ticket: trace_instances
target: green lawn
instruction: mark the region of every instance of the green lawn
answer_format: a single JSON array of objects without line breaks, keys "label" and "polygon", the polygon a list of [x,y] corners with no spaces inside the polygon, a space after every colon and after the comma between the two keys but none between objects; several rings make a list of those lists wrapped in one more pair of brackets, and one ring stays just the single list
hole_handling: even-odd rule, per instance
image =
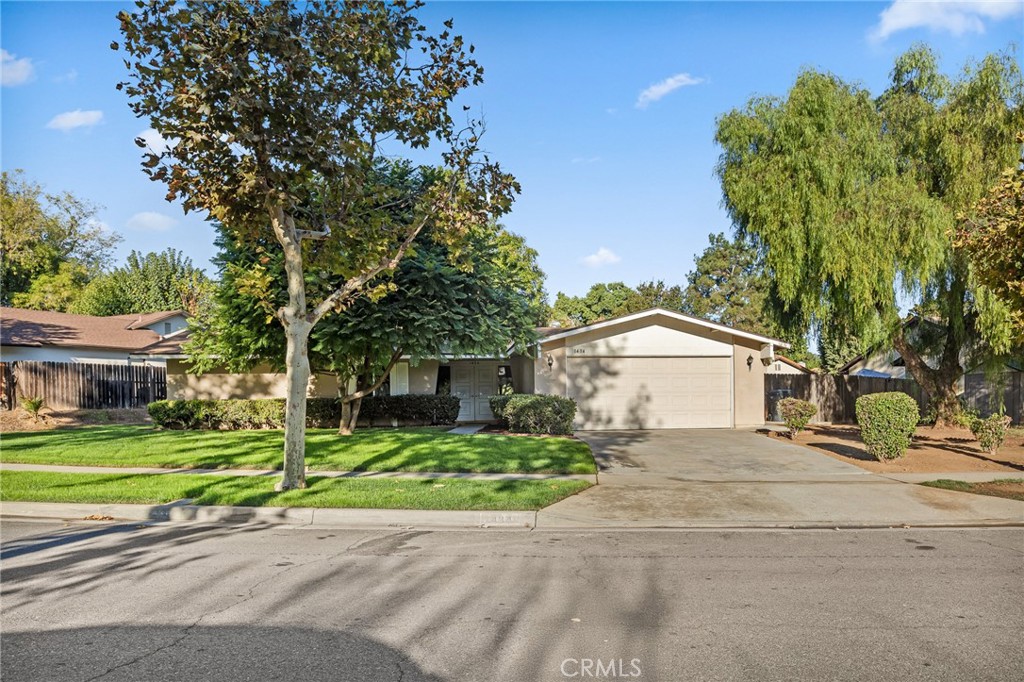
[{"label": "green lawn", "polygon": [[194,504],[206,505],[447,510],[537,510],[586,489],[590,484],[584,481],[506,481],[395,479],[337,479],[311,476],[306,489],[277,493],[273,489],[278,477],[181,474],[120,475],[106,474],[72,474],[28,471],[2,471],[0,475],[0,501],[17,501],[113,504],[162,504],[184,499],[192,499]]},{"label": "green lawn", "polygon": [[[469,436],[449,434],[440,429],[404,429],[363,429],[348,437],[340,437],[332,429],[312,429],[307,432],[307,465],[310,470],[444,472],[553,473],[590,474],[597,470],[588,445],[571,438],[541,438],[478,434]],[[188,468],[242,468],[281,469],[284,432],[277,430],[251,431],[187,431],[159,430],[144,425],[102,425],[69,429],[5,433],[0,438],[0,458],[3,462],[97,466]]]}]

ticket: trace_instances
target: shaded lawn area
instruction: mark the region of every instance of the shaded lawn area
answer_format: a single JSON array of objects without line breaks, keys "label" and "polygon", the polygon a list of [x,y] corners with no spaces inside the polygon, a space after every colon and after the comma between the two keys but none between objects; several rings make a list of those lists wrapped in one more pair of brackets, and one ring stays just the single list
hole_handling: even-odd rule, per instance
[{"label": "shaded lawn area", "polygon": [[1016,500],[1024,501],[1024,479],[1019,478],[1015,479],[1003,479],[987,482],[966,482],[957,480],[943,479],[925,482],[921,484],[925,486],[957,491],[1000,497]]},{"label": "shaded lawn area", "polygon": [[0,501],[114,504],[163,504],[184,499],[200,505],[399,509],[446,510],[537,510],[586,489],[591,484],[585,481],[510,481],[379,479],[337,479],[311,476],[306,489],[278,492],[273,490],[277,477],[186,474],[147,474],[141,475],[75,474],[25,471],[2,471],[0,475]]},{"label": "shaded lawn area", "polygon": [[[363,429],[348,437],[339,437],[333,429],[312,429],[307,432],[306,462],[309,470],[365,471],[539,473],[589,474],[597,471],[588,445],[572,438],[546,438],[477,434],[457,436],[438,429],[412,428],[407,429]],[[283,430],[223,431],[189,431],[159,430],[147,425],[106,425],[44,431],[4,433],[0,438],[0,461],[17,463],[65,465],[220,469],[225,468],[281,469],[283,456]]]}]

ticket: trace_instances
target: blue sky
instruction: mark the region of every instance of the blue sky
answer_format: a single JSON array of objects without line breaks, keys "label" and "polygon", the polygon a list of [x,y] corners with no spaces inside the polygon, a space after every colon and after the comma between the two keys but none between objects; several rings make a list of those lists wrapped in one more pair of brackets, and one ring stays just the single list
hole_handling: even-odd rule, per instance
[{"label": "blue sky", "polygon": [[[621,280],[631,285],[654,278],[682,284],[711,232],[730,231],[713,170],[719,153],[713,141],[716,117],[758,95],[784,94],[802,67],[828,70],[877,92],[884,88],[894,58],[916,41],[927,41],[940,53],[945,71],[956,72],[965,61],[1022,41],[1022,2],[764,3],[470,2],[429,3],[421,15],[432,27],[454,17],[456,31],[476,46],[486,82],[459,100],[483,114],[488,124],[483,146],[522,182],[523,191],[504,223],[538,249],[549,292],[584,293],[593,282]],[[103,207],[96,217],[125,238],[118,256],[174,246],[205,268],[214,252],[212,228],[164,200],[164,186],[149,182],[139,169],[140,153],[133,141],[149,124],[134,118],[114,84],[126,73],[109,42],[120,39],[115,14],[128,3],[0,2],[0,44],[3,50],[3,86],[0,93],[0,164],[4,170],[20,169],[51,191],[68,190]]]}]

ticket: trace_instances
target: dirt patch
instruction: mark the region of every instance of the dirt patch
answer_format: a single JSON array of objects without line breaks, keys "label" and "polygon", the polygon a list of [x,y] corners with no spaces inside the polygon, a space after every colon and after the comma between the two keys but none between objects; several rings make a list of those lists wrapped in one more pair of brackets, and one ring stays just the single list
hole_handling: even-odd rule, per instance
[{"label": "dirt patch", "polygon": [[941,480],[922,484],[929,487],[945,489],[1017,500],[1024,501],[1024,479],[972,483],[959,481]]},{"label": "dirt patch", "polygon": [[39,421],[34,421],[30,414],[20,407],[14,410],[0,410],[0,433],[9,432],[34,431],[62,428],[71,428],[89,425],[120,424],[145,424],[152,423],[145,409],[78,410],[59,410],[47,408],[42,409]]},{"label": "dirt patch", "polygon": [[[905,457],[889,462],[879,462],[869,454],[861,440],[858,427],[851,425],[812,425],[792,442],[875,473],[942,473],[984,471],[1024,472],[1024,430],[1012,429],[997,455],[990,456],[982,450],[968,429],[919,427]],[[787,435],[769,431],[769,436],[789,439]]]}]

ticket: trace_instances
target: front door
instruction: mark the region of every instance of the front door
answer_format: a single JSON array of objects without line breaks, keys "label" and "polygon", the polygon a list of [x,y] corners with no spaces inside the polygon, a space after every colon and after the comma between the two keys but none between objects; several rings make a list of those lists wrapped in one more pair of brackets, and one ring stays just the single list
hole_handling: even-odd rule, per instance
[{"label": "front door", "polygon": [[453,363],[451,371],[452,393],[460,399],[460,411],[458,417],[459,422],[487,421],[495,419],[489,405],[489,397],[497,393],[497,361],[460,361]]}]

